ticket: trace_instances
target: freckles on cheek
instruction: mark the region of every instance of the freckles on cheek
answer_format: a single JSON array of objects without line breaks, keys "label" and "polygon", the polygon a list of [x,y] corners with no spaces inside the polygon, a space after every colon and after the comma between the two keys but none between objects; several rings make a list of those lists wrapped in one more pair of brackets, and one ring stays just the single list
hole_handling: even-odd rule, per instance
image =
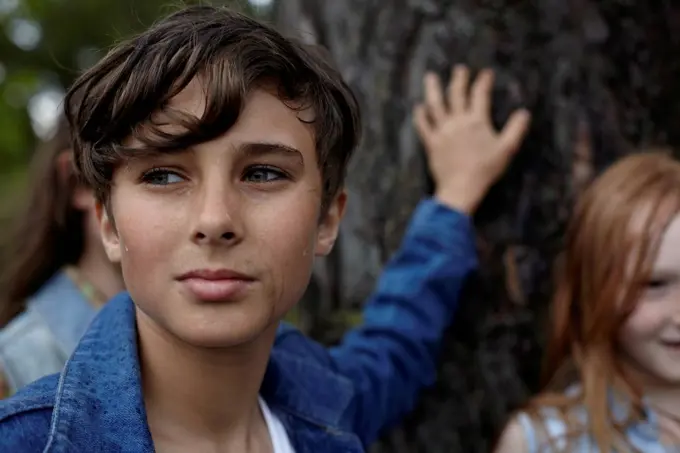
[{"label": "freckles on cheek", "polygon": [[120,223],[118,230],[122,249],[123,260],[130,264],[147,262],[163,258],[178,242],[178,233],[180,227],[175,219],[171,217],[160,215],[151,211],[126,216]]},{"label": "freckles on cheek", "polygon": [[272,216],[262,224],[267,226],[262,230],[263,240],[271,244],[273,249],[289,258],[297,254],[302,256],[309,254],[313,251],[318,228],[317,213],[311,210],[308,212],[293,211],[283,212]]},{"label": "freckles on cheek", "polygon": [[291,210],[267,213],[267,219],[262,220],[258,241],[262,250],[262,257],[267,256],[276,267],[271,270],[280,274],[275,277],[282,284],[287,280],[292,278],[296,279],[304,276],[308,273],[314,258],[313,254],[318,226],[317,223],[316,212],[298,209],[297,211]]},{"label": "freckles on cheek", "polygon": [[299,301],[308,286],[312,271],[314,258],[313,249],[313,241],[307,235],[289,236],[281,235],[276,239],[269,235],[269,240],[278,241],[272,245],[271,241],[259,256],[268,258],[269,264],[267,265],[272,283],[269,296],[273,301],[277,301],[275,310],[279,310],[281,315]]}]

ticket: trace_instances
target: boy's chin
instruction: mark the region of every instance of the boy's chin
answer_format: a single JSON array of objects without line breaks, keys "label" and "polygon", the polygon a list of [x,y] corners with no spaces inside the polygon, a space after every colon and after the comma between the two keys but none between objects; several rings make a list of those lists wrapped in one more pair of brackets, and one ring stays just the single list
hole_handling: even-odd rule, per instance
[{"label": "boy's chin", "polygon": [[233,306],[213,311],[191,310],[178,313],[174,316],[166,311],[164,318],[158,320],[154,323],[176,339],[188,346],[206,349],[225,349],[241,347],[261,340],[266,341],[274,336],[278,322],[269,310],[253,310],[252,306],[243,305],[239,307]]},{"label": "boy's chin", "polygon": [[252,344],[262,339],[266,341],[265,337],[270,337],[266,334],[268,331],[271,323],[241,323],[237,324],[228,322],[220,323],[218,322],[202,328],[198,328],[195,326],[188,326],[189,328],[178,329],[179,331],[174,332],[177,337],[185,343],[197,348],[210,349],[230,349]]},{"label": "boy's chin", "polygon": [[272,343],[281,316],[277,307],[259,300],[248,299],[230,304],[198,304],[181,299],[168,297],[162,307],[153,305],[145,307],[141,304],[138,305],[138,323],[149,325],[151,331],[155,331],[172,343],[177,342],[191,347],[207,349],[224,349],[241,347],[261,341]]}]

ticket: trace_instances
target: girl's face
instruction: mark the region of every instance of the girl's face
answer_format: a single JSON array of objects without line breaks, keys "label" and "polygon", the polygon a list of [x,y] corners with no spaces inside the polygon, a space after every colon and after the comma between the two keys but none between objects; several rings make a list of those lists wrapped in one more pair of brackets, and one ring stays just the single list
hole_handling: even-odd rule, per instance
[{"label": "girl's face", "polygon": [[680,384],[680,214],[670,224],[665,233],[652,269],[651,275],[633,312],[626,321],[619,334],[619,345],[626,363],[634,368],[636,372],[656,382],[670,384]]}]

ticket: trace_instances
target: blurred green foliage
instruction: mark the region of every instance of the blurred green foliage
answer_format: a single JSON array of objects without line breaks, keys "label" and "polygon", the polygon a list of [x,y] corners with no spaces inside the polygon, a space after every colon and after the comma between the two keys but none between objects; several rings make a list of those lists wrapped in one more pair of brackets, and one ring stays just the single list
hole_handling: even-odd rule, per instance
[{"label": "blurred green foliage", "polygon": [[252,6],[247,0],[198,1],[138,0],[0,0],[0,175],[0,221],[5,220],[21,196],[26,165],[39,140],[32,127],[29,106],[35,95],[48,89],[58,93],[66,89],[78,74],[102,57],[110,47],[118,41],[146,28],[160,18],[183,5],[199,4],[227,5],[254,15],[267,12]]}]

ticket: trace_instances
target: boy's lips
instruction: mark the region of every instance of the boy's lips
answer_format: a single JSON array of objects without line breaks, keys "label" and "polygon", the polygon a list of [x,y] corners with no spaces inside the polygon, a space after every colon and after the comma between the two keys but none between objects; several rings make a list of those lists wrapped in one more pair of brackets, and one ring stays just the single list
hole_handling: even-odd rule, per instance
[{"label": "boy's lips", "polygon": [[221,302],[225,302],[235,298],[241,295],[250,288],[255,281],[255,279],[247,275],[234,271],[226,269],[219,269],[215,270],[205,269],[201,269],[188,272],[176,278],[195,298],[202,301]]}]

